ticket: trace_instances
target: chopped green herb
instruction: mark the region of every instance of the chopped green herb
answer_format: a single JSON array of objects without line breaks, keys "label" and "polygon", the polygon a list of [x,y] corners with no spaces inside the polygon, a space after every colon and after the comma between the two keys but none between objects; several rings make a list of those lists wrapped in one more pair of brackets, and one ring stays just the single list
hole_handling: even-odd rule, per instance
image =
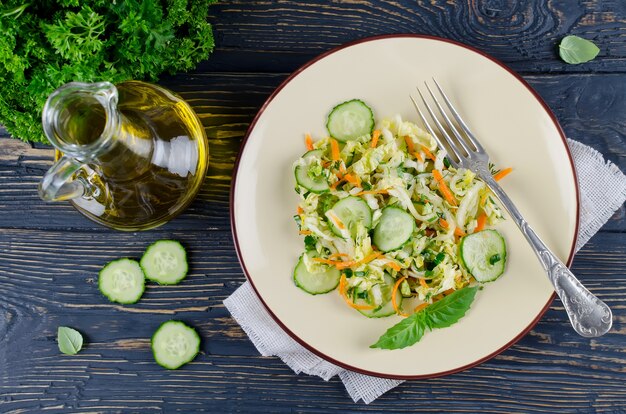
[{"label": "chopped green herb", "polygon": [[498,254],[493,254],[489,259],[489,263],[492,265],[502,260],[500,255]]},{"label": "chopped green herb", "polygon": [[305,247],[305,248],[307,251],[311,250],[315,250],[317,241],[316,237],[315,237],[311,235],[306,235],[304,239]]}]

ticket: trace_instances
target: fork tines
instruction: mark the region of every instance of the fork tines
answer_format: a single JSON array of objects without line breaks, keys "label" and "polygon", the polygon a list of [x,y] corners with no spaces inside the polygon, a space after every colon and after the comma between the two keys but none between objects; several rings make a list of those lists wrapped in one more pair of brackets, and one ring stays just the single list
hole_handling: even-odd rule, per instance
[{"label": "fork tines", "polygon": [[[429,104],[419,88],[416,88],[423,104],[440,133],[436,133],[433,127],[413,96],[410,96],[413,103],[428,132],[434,137],[440,148],[448,152],[448,158],[452,165],[458,168],[460,163],[463,164],[476,155],[486,155],[484,149],[472,133],[467,125],[463,120],[454,106],[437,81],[433,78],[434,85],[435,84],[441,98],[437,98],[428,84],[424,83],[440,115],[444,119],[445,126],[443,125],[432,106]],[[456,123],[451,119],[444,107],[439,101],[442,97],[448,111],[451,113]]]}]

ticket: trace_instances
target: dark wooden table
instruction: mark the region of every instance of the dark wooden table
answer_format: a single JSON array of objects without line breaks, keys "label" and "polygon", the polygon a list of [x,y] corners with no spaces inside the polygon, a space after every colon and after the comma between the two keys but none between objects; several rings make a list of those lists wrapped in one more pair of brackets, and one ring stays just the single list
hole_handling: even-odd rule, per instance
[{"label": "dark wooden table", "polygon": [[[496,358],[464,372],[437,379],[406,382],[368,406],[352,403],[340,382],[295,374],[276,358],[262,358],[221,304],[244,280],[231,240],[228,196],[233,164],[246,128],[263,101],[288,74],[313,57],[343,43],[367,36],[388,33],[422,33],[454,39],[474,46],[498,58],[523,75],[552,108],[568,136],[591,146],[626,171],[626,1],[546,1],[480,0],[456,2],[372,1],[343,0],[306,2],[227,0],[211,9],[217,44],[215,53],[193,73],[164,78],[161,83],[184,96],[201,117],[210,140],[211,166],[202,192],[183,215],[159,229],[141,233],[125,233],[108,230],[85,219],[67,203],[45,204],[37,196],[36,185],[51,163],[52,152],[48,147],[28,145],[0,134],[0,413],[115,412],[289,412],[411,411],[434,412],[626,412],[626,222],[623,206],[575,258],[572,268],[585,284],[612,307],[615,317],[613,330],[601,339],[584,339],[572,332],[559,299],[528,335]],[[149,243],[160,238],[179,239],[188,247],[192,266],[190,276],[180,286],[150,286],[138,305],[124,306],[109,303],[96,289],[97,272],[105,262],[121,256],[138,257]],[[160,322],[175,317],[196,326],[203,338],[201,355],[179,371],[167,371],[154,364],[148,340]],[[557,56],[557,42],[569,33],[595,40],[602,53],[593,63],[566,66]],[[55,339],[58,325],[74,326],[86,335],[86,347],[72,358],[59,353]]]}]

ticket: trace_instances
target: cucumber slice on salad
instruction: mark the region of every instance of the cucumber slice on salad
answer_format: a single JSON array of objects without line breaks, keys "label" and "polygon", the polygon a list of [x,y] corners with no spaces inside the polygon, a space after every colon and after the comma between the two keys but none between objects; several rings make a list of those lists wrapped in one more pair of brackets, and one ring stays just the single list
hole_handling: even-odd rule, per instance
[{"label": "cucumber slice on salad", "polygon": [[382,251],[387,252],[401,248],[410,238],[415,228],[415,220],[411,214],[400,208],[395,206],[388,206],[383,209],[379,222],[374,231],[372,242]]},{"label": "cucumber slice on salad", "polygon": [[185,364],[193,360],[199,351],[200,341],[200,337],[194,329],[179,321],[171,320],[162,324],[153,335],[151,341],[151,346],[155,361],[164,368],[171,369],[176,369]]},{"label": "cucumber slice on salad", "polygon": [[170,285],[177,284],[186,277],[188,270],[188,266],[185,249],[179,242],[171,240],[159,240],[148,247],[140,261],[140,265],[144,272],[147,279],[154,281],[162,285]]},{"label": "cucumber slice on salad", "polygon": [[312,172],[313,165],[310,165],[311,158],[315,158],[322,159],[323,151],[318,149],[309,151],[302,156],[306,164],[305,166],[297,165],[294,171],[295,177],[297,184],[314,193],[322,193],[329,190],[329,185],[327,179],[324,175],[315,176]]},{"label": "cucumber slice on salad", "polygon": [[[366,201],[359,197],[355,196],[350,196],[337,201],[331,209],[339,219],[346,227],[349,231],[352,238],[354,238],[356,234],[356,228],[355,223],[360,221],[368,229],[370,229],[372,225],[372,212]],[[338,236],[342,236],[341,232],[330,219],[329,223],[332,231]]]},{"label": "cucumber slice on salad", "polygon": [[333,290],[338,286],[340,279],[340,271],[335,268],[329,268],[326,272],[318,273],[310,273],[307,269],[302,257],[301,255],[294,270],[294,281],[297,286],[304,291],[313,295],[328,293]]},{"label": "cucumber slice on salad", "polygon": [[461,259],[463,264],[470,274],[479,282],[488,282],[497,279],[504,271],[506,263],[506,245],[504,239],[498,231],[489,229],[470,234],[462,238],[459,248]]},{"label": "cucumber slice on salad", "polygon": [[137,302],[141,297],[145,288],[145,279],[144,274],[138,262],[134,260],[124,258],[112,261],[105,265],[99,273],[98,280],[99,289],[103,295],[107,297],[109,301],[124,304],[132,304]]},{"label": "cucumber slice on salad", "polygon": [[375,122],[372,109],[359,99],[354,99],[342,103],[334,107],[330,113],[326,124],[329,134],[338,141],[345,142],[349,140],[354,140],[363,136],[368,135],[373,131]]},{"label": "cucumber slice on salad", "polygon": [[[373,309],[357,309],[360,313],[369,318],[379,318],[391,316],[396,313],[391,300],[391,294],[396,281],[389,275],[386,272],[384,276],[385,284],[380,286],[383,301],[381,305]],[[356,305],[371,305],[374,301],[358,297],[353,300]],[[395,295],[396,297],[396,301],[397,307],[401,305],[403,298],[399,289],[398,288]]]}]

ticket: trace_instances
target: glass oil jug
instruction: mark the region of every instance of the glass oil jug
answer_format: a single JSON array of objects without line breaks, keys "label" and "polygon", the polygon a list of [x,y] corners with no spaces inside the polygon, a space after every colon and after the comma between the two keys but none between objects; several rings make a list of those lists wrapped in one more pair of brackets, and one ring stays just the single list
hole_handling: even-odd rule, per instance
[{"label": "glass oil jug", "polygon": [[191,201],[200,189],[208,164],[208,144],[204,130],[197,116],[186,102],[171,92],[158,86],[138,81],[130,81],[115,85],[108,82],[92,83],[69,83],[52,92],[45,105],[42,118],[45,135],[57,150],[56,162],[43,178],[39,187],[40,196],[47,201],[70,201],[79,211],[92,220],[115,229],[131,231],[153,228],[165,223],[183,210]]}]

